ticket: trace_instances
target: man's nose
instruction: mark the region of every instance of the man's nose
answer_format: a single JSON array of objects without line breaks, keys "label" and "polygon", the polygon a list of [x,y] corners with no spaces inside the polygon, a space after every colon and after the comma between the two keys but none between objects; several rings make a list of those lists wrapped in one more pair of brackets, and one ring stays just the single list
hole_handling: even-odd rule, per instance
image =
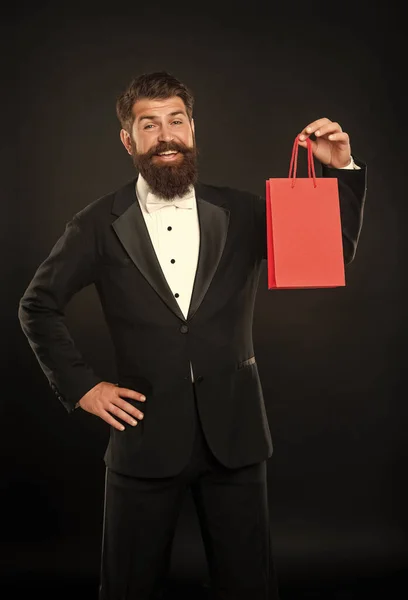
[{"label": "man's nose", "polygon": [[173,136],[171,132],[169,127],[165,125],[162,125],[162,126],[159,133],[158,140],[159,141],[169,142],[173,140]]}]

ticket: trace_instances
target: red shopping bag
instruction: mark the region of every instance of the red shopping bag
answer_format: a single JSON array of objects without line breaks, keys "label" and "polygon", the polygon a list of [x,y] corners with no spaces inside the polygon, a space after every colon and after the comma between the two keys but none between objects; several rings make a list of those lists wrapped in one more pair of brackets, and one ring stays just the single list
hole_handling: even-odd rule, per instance
[{"label": "red shopping bag", "polygon": [[309,288],[327,288],[345,286],[345,279],[338,186],[338,178],[316,178],[311,142],[307,138],[308,178],[296,178],[299,142],[297,136],[293,146],[288,178],[271,178],[266,181],[267,251],[268,289]]}]

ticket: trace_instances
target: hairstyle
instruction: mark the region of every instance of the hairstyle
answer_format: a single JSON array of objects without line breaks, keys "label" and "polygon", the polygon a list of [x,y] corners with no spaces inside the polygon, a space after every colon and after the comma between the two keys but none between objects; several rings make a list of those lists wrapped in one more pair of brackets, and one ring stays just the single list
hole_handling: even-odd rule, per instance
[{"label": "hairstyle", "polygon": [[175,96],[181,97],[185,105],[187,114],[191,121],[192,116],[194,100],[192,93],[184,84],[166,71],[161,71],[141,75],[131,81],[127,88],[118,97],[116,103],[116,113],[123,129],[131,133],[134,120],[134,116],[132,109],[134,105],[138,100],[143,98],[152,99],[166,99]]}]

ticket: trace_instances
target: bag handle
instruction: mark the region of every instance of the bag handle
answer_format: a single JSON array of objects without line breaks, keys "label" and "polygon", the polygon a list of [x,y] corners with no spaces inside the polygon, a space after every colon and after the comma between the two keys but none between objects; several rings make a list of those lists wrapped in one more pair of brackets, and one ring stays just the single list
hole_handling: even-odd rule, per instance
[{"label": "bag handle", "polygon": [[[289,170],[288,178],[292,179],[291,187],[293,188],[295,184],[297,167],[298,155],[299,141],[299,134],[295,139],[293,146],[292,153]],[[307,147],[308,169],[308,177],[313,179],[313,183],[314,187],[317,187],[317,183],[311,142],[309,138],[307,138]]]}]

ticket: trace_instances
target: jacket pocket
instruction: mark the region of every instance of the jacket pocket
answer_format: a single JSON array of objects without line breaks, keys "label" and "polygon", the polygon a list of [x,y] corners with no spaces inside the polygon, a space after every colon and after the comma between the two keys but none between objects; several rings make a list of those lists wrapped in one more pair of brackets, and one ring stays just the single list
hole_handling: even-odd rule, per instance
[{"label": "jacket pocket", "polygon": [[246,367],[250,365],[255,364],[256,360],[255,361],[255,356],[253,356],[239,363],[237,369],[238,367],[238,370]]}]

